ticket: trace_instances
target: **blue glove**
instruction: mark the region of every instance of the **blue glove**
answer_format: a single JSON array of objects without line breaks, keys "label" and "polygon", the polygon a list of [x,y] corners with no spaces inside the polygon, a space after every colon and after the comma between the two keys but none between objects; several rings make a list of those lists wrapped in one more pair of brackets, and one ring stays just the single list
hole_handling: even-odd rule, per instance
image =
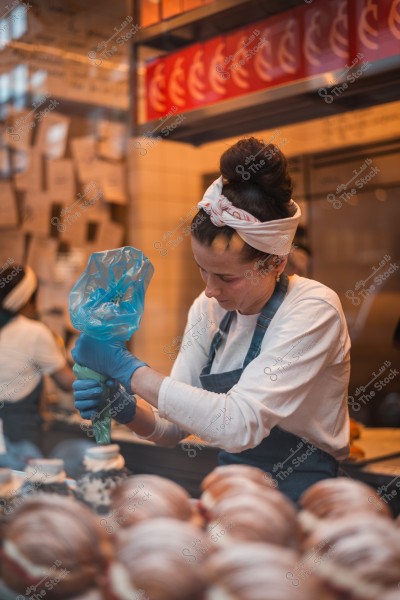
[{"label": "blue glove", "polygon": [[[96,416],[102,401],[103,390],[97,381],[88,379],[83,380],[75,380],[73,383],[73,389],[76,408],[84,419],[92,419]],[[110,409],[111,417],[121,424],[125,424],[130,422],[134,419],[136,412],[136,401],[135,396],[128,394],[123,387],[114,381],[110,380],[106,383],[111,389]]]},{"label": "blue glove", "polygon": [[122,384],[129,393],[131,392],[131,379],[134,372],[139,368],[148,365],[138,359],[128,351],[123,342],[119,341],[112,341],[104,342],[82,334],[78,339],[74,348],[71,353],[74,361],[99,373],[116,380]]}]

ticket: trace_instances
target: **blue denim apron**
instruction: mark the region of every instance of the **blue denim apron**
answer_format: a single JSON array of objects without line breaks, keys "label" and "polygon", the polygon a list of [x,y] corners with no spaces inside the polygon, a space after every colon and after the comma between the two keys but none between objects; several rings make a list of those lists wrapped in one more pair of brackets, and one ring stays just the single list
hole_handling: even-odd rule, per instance
[{"label": "blue denim apron", "polygon": [[[219,465],[238,464],[244,464],[257,467],[271,474],[281,492],[296,502],[304,490],[321,479],[336,477],[338,470],[338,463],[335,458],[308,442],[306,438],[301,438],[276,426],[271,429],[270,434],[256,447],[237,453],[230,453],[223,450],[219,453]],[[246,366],[259,355],[264,336],[273,317],[284,299],[288,286],[288,277],[284,272],[276,286],[273,294],[260,313],[248,351],[242,368],[222,373],[210,374],[211,367],[217,350],[222,342],[223,336],[228,333],[235,311],[229,311],[223,318],[211,344],[208,360],[200,375],[200,379],[203,389],[219,393],[227,393],[239,380]]]},{"label": "blue denim apron", "polygon": [[4,400],[4,404],[0,409],[0,417],[3,421],[3,426],[4,434],[9,442],[16,442],[24,440],[28,440],[37,446],[40,446],[41,431],[43,420],[40,414],[40,409],[39,405],[43,386],[43,378],[32,391],[19,401],[13,402]]}]

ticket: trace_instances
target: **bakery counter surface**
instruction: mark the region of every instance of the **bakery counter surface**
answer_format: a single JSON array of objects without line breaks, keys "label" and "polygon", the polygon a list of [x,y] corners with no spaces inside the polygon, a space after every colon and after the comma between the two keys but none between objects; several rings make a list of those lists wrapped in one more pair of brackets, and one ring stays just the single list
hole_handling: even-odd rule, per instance
[{"label": "bakery counter surface", "polygon": [[[134,474],[148,473],[167,477],[183,486],[193,498],[199,497],[200,493],[199,483],[217,464],[217,449],[204,444],[183,442],[174,448],[163,448],[140,438],[124,426],[113,425],[112,441],[119,444],[127,466]],[[362,460],[341,463],[341,475],[361,480],[378,490],[384,500],[388,502],[394,515],[400,514],[400,429],[384,428],[362,428],[360,437],[356,443],[363,449],[365,456]],[[42,451],[46,456],[61,442],[71,439],[93,441],[80,427],[79,422],[68,422],[56,420],[51,423],[47,432],[43,437]]]},{"label": "bakery counter surface", "polygon": [[[142,439],[137,436],[126,427],[113,424],[112,435],[112,442],[118,443],[127,466],[134,474],[154,474],[169,478],[184,487],[194,499],[200,496],[200,482],[211,470],[217,466],[217,449],[206,445],[182,443],[173,448],[164,448]],[[79,423],[56,420],[49,425],[48,429],[43,437],[42,451],[47,457],[58,445],[58,457],[62,457],[64,452],[71,452],[70,440],[88,441],[93,442],[94,438],[88,436],[80,427]]]},{"label": "bakery counter surface", "polygon": [[383,500],[389,505],[394,515],[400,515],[400,428],[362,428],[360,438],[356,439],[356,444],[363,450],[365,455],[362,459],[342,463],[341,468],[345,475],[362,481],[374,487]]}]

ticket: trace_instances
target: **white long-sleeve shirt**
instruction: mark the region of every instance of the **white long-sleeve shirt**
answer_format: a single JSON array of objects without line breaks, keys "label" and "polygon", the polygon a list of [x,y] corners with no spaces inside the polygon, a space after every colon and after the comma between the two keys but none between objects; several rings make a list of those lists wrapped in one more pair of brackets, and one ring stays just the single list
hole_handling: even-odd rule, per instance
[{"label": "white long-sleeve shirt", "polygon": [[[350,341],[344,316],[338,296],[329,288],[318,282],[295,275],[289,278],[288,292],[272,320],[263,340],[260,354],[244,370],[238,382],[225,394],[202,390],[199,375],[207,361],[211,342],[226,311],[220,307],[216,300],[207,298],[203,291],[191,306],[180,350],[169,377],[163,380],[159,393],[155,430],[147,439],[166,445],[174,445],[189,432],[228,452],[238,452],[257,446],[275,426],[307,439],[317,447],[329,453],[339,460],[347,458],[349,449],[349,421],[347,398],[350,369]],[[241,368],[252,338],[258,315],[242,315],[236,311],[229,330],[217,351],[211,370],[213,374]]]},{"label": "white long-sleeve shirt", "polygon": [[0,401],[16,402],[22,399],[32,392],[41,380],[43,374],[50,375],[63,368],[66,364],[66,360],[58,346],[51,332],[45,324],[19,315],[14,318],[0,330]]}]

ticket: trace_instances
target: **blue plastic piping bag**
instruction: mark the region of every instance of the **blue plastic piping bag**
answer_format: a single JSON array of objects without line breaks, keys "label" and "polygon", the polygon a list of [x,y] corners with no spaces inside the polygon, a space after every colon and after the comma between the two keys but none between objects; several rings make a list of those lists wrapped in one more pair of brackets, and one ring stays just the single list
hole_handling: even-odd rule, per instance
[{"label": "blue plastic piping bag", "polygon": [[[92,254],[85,270],[71,291],[69,301],[69,310],[72,324],[78,330],[96,339],[128,341],[139,327],[144,308],[145,293],[154,271],[154,267],[141,251],[127,246],[120,248]],[[95,379],[100,383],[104,392],[100,408],[92,420],[96,442],[100,444],[110,443],[111,432],[110,389],[105,385],[106,377],[76,363],[72,369],[78,379]]]}]

